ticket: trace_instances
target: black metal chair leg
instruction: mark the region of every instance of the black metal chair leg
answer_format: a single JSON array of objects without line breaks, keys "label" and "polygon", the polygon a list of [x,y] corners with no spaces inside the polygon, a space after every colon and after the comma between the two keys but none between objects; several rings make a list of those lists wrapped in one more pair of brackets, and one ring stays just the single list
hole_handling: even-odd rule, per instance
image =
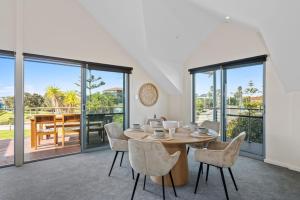
[{"label": "black metal chair leg", "polygon": [[124,153],[123,151],[122,154],[120,162],[120,168],[122,165]]},{"label": "black metal chair leg", "polygon": [[131,200],[133,200],[136,188],[139,178],[140,174],[138,172],[137,176],[133,190],[132,197],[131,195]]},{"label": "black metal chair leg", "polygon": [[164,180],[164,176],[162,176],[162,186],[163,196],[163,200],[165,200],[165,193]]},{"label": "black metal chair leg", "polygon": [[143,186],[143,190],[145,190],[146,180],[146,175],[144,175],[144,181]]},{"label": "black metal chair leg", "polygon": [[210,166],[211,165],[207,164],[206,177],[206,183],[208,180],[209,168]]},{"label": "black metal chair leg", "polygon": [[228,168],[229,171],[234,184],[236,191],[238,191],[238,188],[233,175],[231,168]]},{"label": "black metal chair leg", "polygon": [[134,172],[133,168],[131,168],[132,170],[132,178],[134,181]]},{"label": "black metal chair leg", "polygon": [[171,181],[174,193],[175,197],[177,197],[176,189],[175,188],[173,178],[170,170],[169,174]]},{"label": "black metal chair leg", "polygon": [[222,176],[222,181],[226,196],[226,199],[229,200],[227,189],[224,175],[223,170],[223,168],[220,168],[221,178]]},{"label": "black metal chair leg", "polygon": [[189,153],[190,147],[188,147],[187,150],[187,156]]},{"label": "black metal chair leg", "polygon": [[201,172],[203,165],[203,164],[204,163],[200,162],[199,170],[198,173],[197,180],[194,192],[194,194],[196,194],[199,182]]},{"label": "black metal chair leg", "polygon": [[110,176],[115,163],[117,156],[119,152],[120,151],[116,151],[113,162],[110,169],[108,176]]}]

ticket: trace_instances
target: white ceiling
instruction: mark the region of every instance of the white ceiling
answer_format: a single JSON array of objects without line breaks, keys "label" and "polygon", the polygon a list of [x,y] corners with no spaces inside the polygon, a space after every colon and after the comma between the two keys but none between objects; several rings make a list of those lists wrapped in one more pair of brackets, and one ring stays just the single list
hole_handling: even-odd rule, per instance
[{"label": "white ceiling", "polygon": [[259,30],[263,38],[270,53],[270,57],[277,70],[278,76],[281,80],[287,92],[300,91],[300,86],[299,80],[300,76],[300,68],[298,59],[300,51],[300,16],[299,12],[300,8],[300,0],[290,0],[286,1],[282,0],[228,0],[224,1],[220,0],[190,0],[202,7],[224,16],[229,15],[233,19],[249,25]]},{"label": "white ceiling", "polygon": [[78,0],[81,4],[98,22],[105,29],[127,50],[152,77],[158,83],[170,94],[181,94],[183,87],[183,80],[182,71],[184,62],[211,32],[224,22],[225,16],[229,15],[233,20],[246,24],[255,28],[261,33],[268,48],[273,62],[282,81],[287,91],[300,91],[300,85],[297,81],[300,73],[300,69],[297,58],[299,53],[300,39],[298,38],[300,34],[300,24],[299,20],[300,0],[294,0],[285,1],[281,0],[198,0],[133,0],[129,1],[109,0]]}]

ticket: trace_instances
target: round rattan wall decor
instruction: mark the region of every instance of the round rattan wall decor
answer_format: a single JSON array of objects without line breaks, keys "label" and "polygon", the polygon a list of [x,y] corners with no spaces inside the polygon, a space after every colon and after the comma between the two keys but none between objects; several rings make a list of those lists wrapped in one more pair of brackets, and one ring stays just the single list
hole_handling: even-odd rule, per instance
[{"label": "round rattan wall decor", "polygon": [[144,106],[152,106],[157,103],[158,97],[158,91],[155,85],[151,83],[146,83],[142,85],[139,90],[139,98],[141,102]]}]

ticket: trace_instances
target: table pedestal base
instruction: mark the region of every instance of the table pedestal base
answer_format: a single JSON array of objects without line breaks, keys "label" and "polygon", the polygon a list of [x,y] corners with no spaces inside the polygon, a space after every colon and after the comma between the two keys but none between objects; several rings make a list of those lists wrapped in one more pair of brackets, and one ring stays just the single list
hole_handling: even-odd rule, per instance
[{"label": "table pedestal base", "polygon": [[[175,153],[176,151],[180,151],[181,153],[177,163],[176,164],[171,171],[175,186],[182,186],[186,184],[187,184],[188,180],[189,173],[188,172],[188,164],[186,150],[186,145],[184,144],[164,144],[165,147],[167,151],[171,154]],[[169,175],[165,175],[167,176],[164,176],[164,180],[165,186],[172,186],[172,184]],[[151,176],[151,180],[156,183],[161,185],[161,177]]]}]

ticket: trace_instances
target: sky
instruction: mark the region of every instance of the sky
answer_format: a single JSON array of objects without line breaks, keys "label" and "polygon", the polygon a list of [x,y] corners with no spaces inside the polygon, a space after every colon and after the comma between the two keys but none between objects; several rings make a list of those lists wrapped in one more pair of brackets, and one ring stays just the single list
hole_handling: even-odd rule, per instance
[{"label": "sky", "polygon": [[[257,65],[232,69],[228,69],[227,72],[227,92],[228,90],[227,96],[232,96],[236,91],[238,87],[238,86],[242,86],[243,90],[248,86],[249,81],[253,81],[255,87],[259,89],[261,92],[263,89],[263,65],[261,64]],[[213,85],[213,76],[209,76],[208,74],[201,73],[197,73],[196,76],[195,83],[196,87],[195,90],[198,95],[205,94],[209,91],[211,86]],[[220,70],[218,70],[217,73],[217,89],[220,89]]]},{"label": "sky", "polygon": [[[59,87],[63,91],[76,90],[80,90],[80,87],[75,84],[80,82],[81,71],[79,66],[73,66],[49,63],[44,63],[32,61],[24,61],[24,78],[25,92],[36,93],[44,95],[45,91],[48,86],[52,86]],[[8,96],[12,96],[14,93],[14,59],[0,57],[0,97]],[[92,70],[92,74],[99,78],[99,75],[106,84],[97,89],[94,89],[93,92],[101,91],[109,88],[116,87],[123,87],[123,73],[108,72],[102,71]]]}]

